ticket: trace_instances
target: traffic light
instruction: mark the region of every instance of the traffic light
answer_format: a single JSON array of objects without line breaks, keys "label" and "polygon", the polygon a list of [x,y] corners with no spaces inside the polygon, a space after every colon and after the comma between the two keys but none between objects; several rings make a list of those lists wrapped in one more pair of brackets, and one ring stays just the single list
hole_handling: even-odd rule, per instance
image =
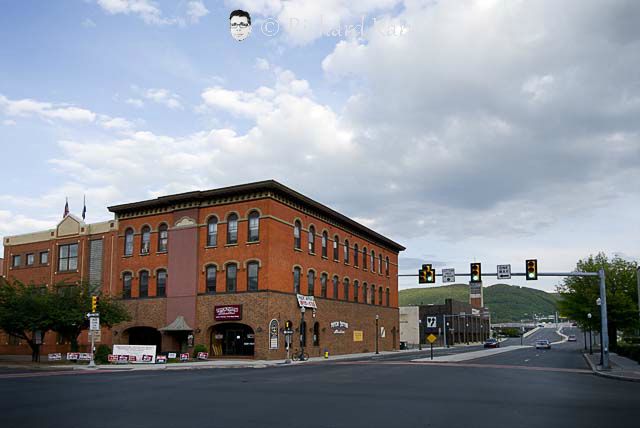
[{"label": "traffic light", "polygon": [[471,263],[470,265],[471,277],[470,282],[474,283],[478,283],[481,282],[481,263]]},{"label": "traffic light", "polygon": [[99,299],[99,297],[97,296],[92,296],[91,299],[91,311],[92,313],[96,313],[97,311],[97,307]]},{"label": "traffic light", "polygon": [[537,259],[528,259],[530,260],[526,260],[526,280],[537,280],[538,276]]},{"label": "traffic light", "polygon": [[285,328],[286,330],[290,330],[292,328],[292,324],[291,321],[285,321]]},{"label": "traffic light", "polygon": [[435,283],[435,272],[432,268],[432,264],[423,264],[421,269],[418,271],[419,281],[420,284],[429,283]]}]

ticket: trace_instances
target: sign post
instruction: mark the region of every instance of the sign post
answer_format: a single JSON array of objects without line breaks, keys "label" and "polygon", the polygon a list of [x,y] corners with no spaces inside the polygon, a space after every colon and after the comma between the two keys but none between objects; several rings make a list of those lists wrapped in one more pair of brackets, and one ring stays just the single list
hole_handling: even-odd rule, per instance
[{"label": "sign post", "polygon": [[95,339],[94,332],[100,332],[100,328],[99,313],[90,313],[89,315],[90,325],[90,329],[89,333],[91,337],[90,361],[88,367],[93,368],[97,368],[94,360],[94,353]]},{"label": "sign post", "polygon": [[429,334],[431,335],[427,336],[427,339],[430,343],[430,359],[433,360],[433,344],[437,339],[437,337],[433,334]]}]

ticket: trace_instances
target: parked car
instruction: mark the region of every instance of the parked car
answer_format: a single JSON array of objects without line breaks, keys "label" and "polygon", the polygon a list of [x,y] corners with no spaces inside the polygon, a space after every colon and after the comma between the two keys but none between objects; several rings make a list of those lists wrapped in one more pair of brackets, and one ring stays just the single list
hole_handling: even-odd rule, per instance
[{"label": "parked car", "polygon": [[537,340],[535,343],[535,348],[538,349],[551,349],[551,345],[549,341],[550,340],[543,339],[541,340]]},{"label": "parked car", "polygon": [[486,340],[484,344],[484,348],[498,348],[500,347],[500,343],[497,339],[493,338],[490,338]]},{"label": "parked car", "polygon": [[568,341],[571,342],[576,342],[577,340],[576,335],[569,335],[568,337]]}]

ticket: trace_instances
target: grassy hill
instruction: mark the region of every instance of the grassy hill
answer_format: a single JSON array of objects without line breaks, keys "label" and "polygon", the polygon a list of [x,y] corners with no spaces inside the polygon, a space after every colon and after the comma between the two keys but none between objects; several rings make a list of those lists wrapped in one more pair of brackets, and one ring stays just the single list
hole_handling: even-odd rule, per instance
[{"label": "grassy hill", "polygon": [[[547,293],[541,290],[504,284],[496,284],[484,288],[484,304],[492,311],[492,322],[500,322],[519,321],[526,314],[551,314],[555,312],[558,295],[554,293]],[[468,284],[454,284],[452,285],[428,288],[416,288],[401,290],[399,294],[400,306],[427,304],[442,304],[447,297],[468,303]]]}]

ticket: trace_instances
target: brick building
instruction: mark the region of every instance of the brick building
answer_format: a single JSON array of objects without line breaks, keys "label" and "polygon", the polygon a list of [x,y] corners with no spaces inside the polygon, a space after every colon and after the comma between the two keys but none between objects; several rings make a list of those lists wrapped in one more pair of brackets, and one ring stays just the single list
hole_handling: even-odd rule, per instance
[{"label": "brick building", "polygon": [[[376,344],[376,321],[379,327],[377,341],[380,350],[397,349],[399,344],[398,286],[398,254],[404,247],[333,210],[274,181],[266,181],[212,190],[191,192],[110,207],[116,219],[96,225],[86,225],[69,215],[56,230],[4,239],[7,274],[27,282],[50,284],[97,275],[93,260],[101,260],[101,287],[103,292],[121,297],[132,317],[131,321],[115,326],[112,332],[103,332],[103,343],[156,344],[162,352],[186,350],[190,344],[204,344],[212,356],[252,356],[259,359],[279,359],[285,356],[283,328],[288,320],[294,327],[293,348],[299,348],[302,340],[311,356],[320,355],[326,349],[332,354],[374,351]],[[56,264],[65,263],[61,247],[77,241],[77,266],[72,276],[49,265],[25,265],[21,258],[48,250]],[[316,308],[308,307],[303,321],[297,294],[314,297]],[[98,256],[91,251],[96,240],[102,241],[102,252]],[[72,223],[74,235],[59,234]],[[6,352],[6,346],[0,338],[0,352]]]}]

